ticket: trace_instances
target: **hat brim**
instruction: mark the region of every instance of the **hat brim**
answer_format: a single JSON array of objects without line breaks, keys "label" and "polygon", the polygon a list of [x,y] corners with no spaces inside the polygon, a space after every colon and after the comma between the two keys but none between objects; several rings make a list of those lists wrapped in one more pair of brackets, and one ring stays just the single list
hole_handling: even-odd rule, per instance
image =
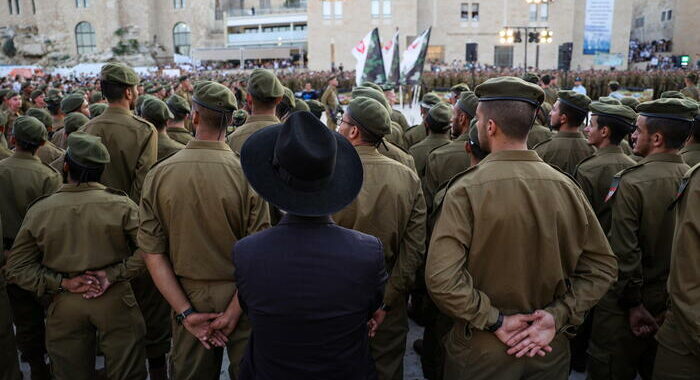
[{"label": "hat brim", "polygon": [[353,202],[362,187],[363,179],[363,170],[362,163],[354,147],[342,136],[336,132],[332,132],[337,144],[336,164],[333,177],[325,187],[318,191],[303,191],[293,188],[278,176],[272,164],[276,140],[283,125],[277,124],[259,130],[248,138],[241,149],[241,163],[245,174],[254,190],[260,194],[267,202],[282,210],[295,215],[306,216],[317,216],[330,215],[341,210]]}]

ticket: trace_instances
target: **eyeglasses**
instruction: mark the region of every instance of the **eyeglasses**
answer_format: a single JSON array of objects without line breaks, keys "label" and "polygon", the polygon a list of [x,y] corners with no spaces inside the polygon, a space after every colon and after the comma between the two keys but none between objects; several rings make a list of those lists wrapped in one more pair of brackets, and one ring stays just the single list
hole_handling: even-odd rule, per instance
[{"label": "eyeglasses", "polygon": [[349,125],[350,126],[355,126],[355,124],[353,124],[345,120],[341,119],[339,123],[338,122],[338,127],[340,127],[343,123],[344,125],[344,123]]}]

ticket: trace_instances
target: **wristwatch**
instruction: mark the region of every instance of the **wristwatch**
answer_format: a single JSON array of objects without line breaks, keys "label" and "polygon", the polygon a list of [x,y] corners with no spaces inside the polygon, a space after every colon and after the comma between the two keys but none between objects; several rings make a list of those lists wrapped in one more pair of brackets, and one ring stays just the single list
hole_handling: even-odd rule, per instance
[{"label": "wristwatch", "polygon": [[492,333],[496,331],[502,326],[504,318],[504,315],[500,312],[499,312],[497,320],[494,324],[488,327],[487,326],[487,331],[492,332]]},{"label": "wristwatch", "polygon": [[182,323],[186,318],[188,316],[191,314],[196,313],[196,310],[191,307],[181,313],[176,315],[175,318],[178,325],[182,325]]}]

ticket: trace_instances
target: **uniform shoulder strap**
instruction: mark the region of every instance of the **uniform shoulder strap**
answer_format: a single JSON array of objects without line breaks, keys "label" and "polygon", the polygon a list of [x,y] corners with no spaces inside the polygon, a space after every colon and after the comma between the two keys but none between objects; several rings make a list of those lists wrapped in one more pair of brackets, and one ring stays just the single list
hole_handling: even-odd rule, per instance
[{"label": "uniform shoulder strap", "polygon": [[479,165],[474,165],[462,171],[453,176],[452,178],[441,185],[436,193],[436,194],[444,189],[442,196],[438,203],[436,210],[441,208],[446,194],[449,189],[456,181],[469,173],[473,172],[477,170]]},{"label": "uniform shoulder strap", "polygon": [[45,163],[42,160],[42,164],[47,168],[53,172],[58,174],[62,174],[60,172],[49,164]]},{"label": "uniform shoulder strap", "polygon": [[150,122],[143,118],[139,116],[132,114],[131,116],[136,120],[142,123],[147,125],[147,126],[155,128]]},{"label": "uniform shoulder strap", "polygon": [[607,202],[614,197],[617,192],[621,180],[624,175],[637,169],[645,165],[643,164],[638,164],[622,170],[615,175],[610,186],[609,191],[605,198],[604,202]]},{"label": "uniform shoulder strap", "polygon": [[151,168],[153,168],[165,161],[169,158],[175,154],[179,152],[179,150],[177,150],[172,152],[158,160],[154,164]]},{"label": "uniform shoulder strap", "polygon": [[572,175],[567,172],[563,170],[557,166],[556,165],[545,162],[548,165],[560,173],[564,175],[574,183],[577,187],[581,188],[580,184],[578,182]]},{"label": "uniform shoulder strap", "polygon": [[578,172],[580,166],[585,162],[597,156],[594,154],[585,158],[578,163],[574,171],[573,176],[575,178]]},{"label": "uniform shoulder strap", "polygon": [[49,197],[54,194],[56,193],[54,192],[55,193],[51,193],[40,196],[35,199],[31,202],[29,204],[27,208],[27,210],[28,210],[36,204],[40,202],[40,201]]},{"label": "uniform shoulder strap", "polygon": [[684,194],[690,181],[694,174],[700,173],[700,164],[693,166],[689,171],[688,170],[683,177],[679,186],[676,196],[674,200],[668,208],[669,211],[674,208],[676,204],[680,201]]},{"label": "uniform shoulder strap", "polygon": [[389,141],[385,140],[384,142],[389,145],[391,145],[397,149],[407,154],[411,154],[406,149],[400,146]]},{"label": "uniform shoulder strap", "polygon": [[543,145],[551,141],[553,139],[550,137],[543,141],[542,141],[534,146],[532,149],[533,150],[534,150]]}]

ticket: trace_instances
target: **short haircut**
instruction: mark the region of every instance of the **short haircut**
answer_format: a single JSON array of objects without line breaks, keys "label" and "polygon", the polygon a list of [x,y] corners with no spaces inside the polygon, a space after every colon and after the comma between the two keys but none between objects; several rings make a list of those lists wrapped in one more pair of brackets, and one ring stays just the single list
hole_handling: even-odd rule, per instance
[{"label": "short haircut", "polygon": [[53,115],[57,115],[61,112],[60,103],[51,103],[47,102],[47,108],[50,114]]},{"label": "short haircut", "polygon": [[491,101],[481,102],[482,111],[485,115],[487,119],[493,120],[499,127],[503,131],[504,135],[510,138],[522,140],[526,139],[535,116],[535,107],[531,104],[519,101],[502,101]]},{"label": "short haircut", "polygon": [[184,121],[187,116],[187,113],[183,113],[173,112],[172,108],[171,110],[172,115],[173,113],[173,121],[176,122],[180,122]]},{"label": "short haircut", "polygon": [[97,166],[88,168],[79,164],[74,161],[66,154],[64,160],[65,163],[68,164],[68,173],[71,179],[80,183],[95,182],[100,182],[102,175],[104,171],[105,165],[97,165]]},{"label": "short haircut", "polygon": [[124,99],[125,91],[126,89],[132,87],[125,84],[107,81],[101,80],[101,87],[103,95],[109,103],[114,102]]},{"label": "short haircut", "polygon": [[218,111],[211,110],[196,103],[193,104],[193,109],[198,112],[200,116],[200,120],[201,124],[208,128],[225,130],[231,122],[232,114],[230,113],[226,114]]},{"label": "short haircut", "polygon": [[649,134],[660,133],[664,136],[664,146],[669,149],[681,149],[691,132],[692,123],[688,121],[674,120],[659,118],[647,117],[646,122],[647,129]]},{"label": "short haircut", "polygon": [[560,101],[559,104],[559,112],[566,115],[570,126],[580,126],[584,121],[587,116],[587,113],[582,112]]},{"label": "short haircut", "polygon": [[700,143],[700,121],[696,120],[694,123],[691,133],[696,143]]},{"label": "short haircut", "polygon": [[550,84],[551,80],[552,79],[550,75],[545,75],[541,77],[541,80],[543,84],[548,85]]},{"label": "short haircut", "polygon": [[277,99],[278,98],[272,97],[258,97],[252,94],[251,93],[251,97],[253,101],[253,105],[267,107],[274,105],[274,104]]},{"label": "short haircut", "polygon": [[276,107],[276,116],[280,119],[281,119],[288,114],[294,111],[294,109],[288,104],[284,102],[280,102]]},{"label": "short haircut", "polygon": [[31,152],[32,154],[36,153],[36,152],[40,146],[40,145],[27,142],[21,140],[16,138],[16,145],[23,151]]},{"label": "short haircut", "polygon": [[610,89],[614,91],[617,91],[619,89],[619,85],[615,83],[610,83],[609,86]]},{"label": "short haircut", "polygon": [[624,137],[630,133],[626,132],[629,131],[630,126],[617,119],[601,115],[597,115],[597,121],[598,129],[601,129],[605,127],[609,128],[611,132],[610,137],[610,142],[614,145],[619,145]]}]

